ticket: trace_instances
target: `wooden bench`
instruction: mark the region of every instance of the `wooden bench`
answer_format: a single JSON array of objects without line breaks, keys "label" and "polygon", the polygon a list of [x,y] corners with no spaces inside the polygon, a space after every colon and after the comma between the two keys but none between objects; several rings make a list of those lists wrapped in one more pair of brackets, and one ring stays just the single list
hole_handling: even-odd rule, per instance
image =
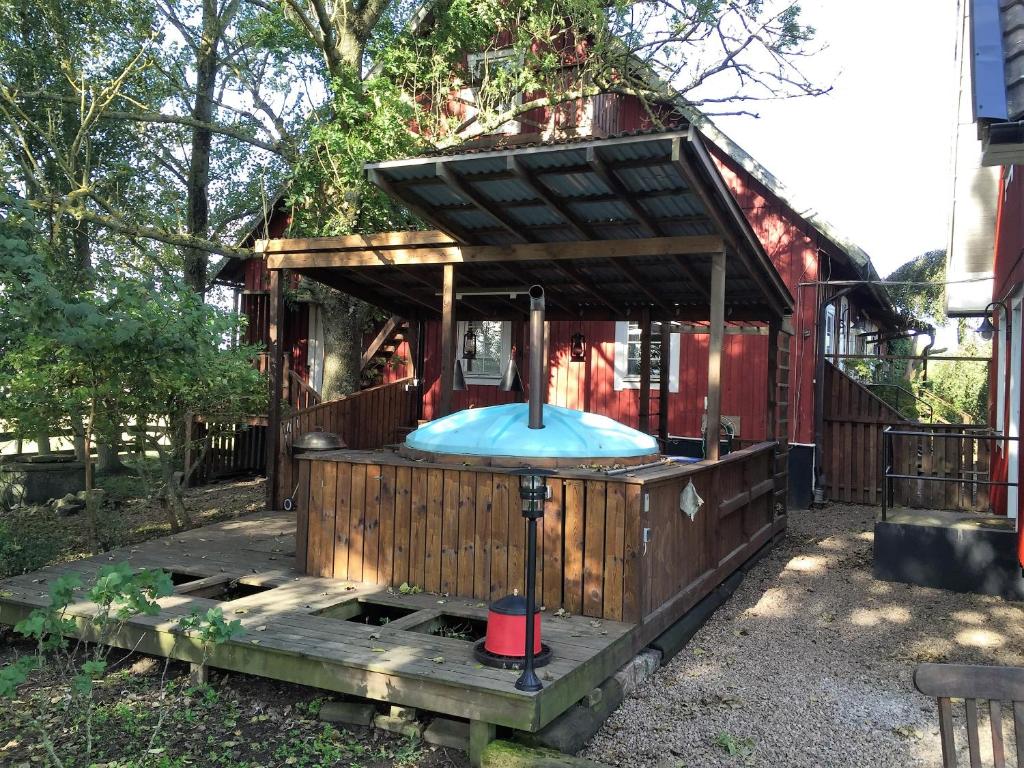
[{"label": "wooden bench", "polygon": [[994,767],[1005,768],[1005,746],[1003,737],[1002,702],[1011,702],[1012,707],[1017,759],[1017,765],[1024,767],[1024,668],[993,666],[927,663],[919,665],[914,672],[914,685],[920,693],[937,698],[944,768],[955,768],[957,761],[951,698],[964,698],[970,764],[972,768],[981,767],[979,723],[979,702],[988,701]]}]

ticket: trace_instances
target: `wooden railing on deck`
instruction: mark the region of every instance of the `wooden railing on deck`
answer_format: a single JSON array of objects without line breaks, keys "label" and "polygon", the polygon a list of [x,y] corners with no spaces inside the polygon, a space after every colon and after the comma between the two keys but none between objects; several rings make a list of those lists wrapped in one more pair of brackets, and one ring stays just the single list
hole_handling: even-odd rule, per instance
[{"label": "wooden railing on deck", "polygon": [[[785,519],[776,514],[773,469],[776,444],[760,443],[712,463],[672,464],[646,471],[611,474],[565,468],[548,480],[552,496],[538,525],[536,588],[550,614],[561,608],[573,615],[645,623],[643,640],[653,639],[713,590],[784,527]],[[526,524],[519,510],[517,479],[511,468],[418,462],[387,452],[343,451],[326,460],[300,461],[303,478],[297,501],[296,563],[299,570],[317,576],[397,586],[404,582],[434,592],[482,601],[493,601],[515,590],[523,591],[526,563]],[[691,482],[704,502],[692,520],[680,507],[681,495]]]},{"label": "wooden railing on deck", "polygon": [[281,422],[280,450],[278,457],[278,476],[276,508],[281,509],[284,499],[293,495],[297,480],[297,464],[292,455],[292,443],[298,436],[318,429],[339,434],[349,448],[365,450],[378,448],[399,441],[401,428],[412,426],[414,410],[413,393],[406,388],[413,379],[405,378],[392,383],[381,385],[295,412]]}]

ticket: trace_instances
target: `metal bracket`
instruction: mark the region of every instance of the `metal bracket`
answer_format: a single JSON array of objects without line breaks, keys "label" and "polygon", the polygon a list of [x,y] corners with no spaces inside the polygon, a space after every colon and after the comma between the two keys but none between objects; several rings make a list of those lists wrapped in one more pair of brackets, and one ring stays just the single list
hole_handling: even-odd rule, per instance
[{"label": "metal bracket", "polygon": [[646,555],[648,547],[648,545],[652,538],[652,529],[648,527],[642,528],[642,539],[643,547],[642,556]]}]

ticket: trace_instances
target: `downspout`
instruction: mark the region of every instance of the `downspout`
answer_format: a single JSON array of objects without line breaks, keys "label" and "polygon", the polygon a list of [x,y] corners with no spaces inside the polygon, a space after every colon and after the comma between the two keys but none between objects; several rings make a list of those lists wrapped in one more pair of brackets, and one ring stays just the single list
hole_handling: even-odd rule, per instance
[{"label": "downspout", "polygon": [[545,297],[543,286],[535,285],[529,289],[530,305],[530,358],[529,381],[529,420],[528,425],[530,429],[543,429],[543,406],[546,399],[546,389],[544,385],[544,341]]},{"label": "downspout", "polygon": [[847,286],[819,305],[816,351],[815,386],[814,441],[815,486],[814,491],[814,504],[824,503],[825,484],[823,448],[824,444],[824,407],[825,385],[825,346],[827,315],[827,307],[846,295],[852,293],[858,286]]}]

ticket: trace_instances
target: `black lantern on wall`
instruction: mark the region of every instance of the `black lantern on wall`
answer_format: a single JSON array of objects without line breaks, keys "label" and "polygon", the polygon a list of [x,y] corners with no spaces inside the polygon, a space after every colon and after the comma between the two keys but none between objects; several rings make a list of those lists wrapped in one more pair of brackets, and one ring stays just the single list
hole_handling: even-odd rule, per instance
[{"label": "black lantern on wall", "polygon": [[472,323],[467,323],[467,329],[464,335],[463,340],[462,358],[466,360],[475,360],[477,353],[477,336]]},{"label": "black lantern on wall", "polygon": [[585,335],[581,332],[577,332],[571,335],[570,344],[570,361],[578,363],[585,362],[586,356],[586,342]]}]

